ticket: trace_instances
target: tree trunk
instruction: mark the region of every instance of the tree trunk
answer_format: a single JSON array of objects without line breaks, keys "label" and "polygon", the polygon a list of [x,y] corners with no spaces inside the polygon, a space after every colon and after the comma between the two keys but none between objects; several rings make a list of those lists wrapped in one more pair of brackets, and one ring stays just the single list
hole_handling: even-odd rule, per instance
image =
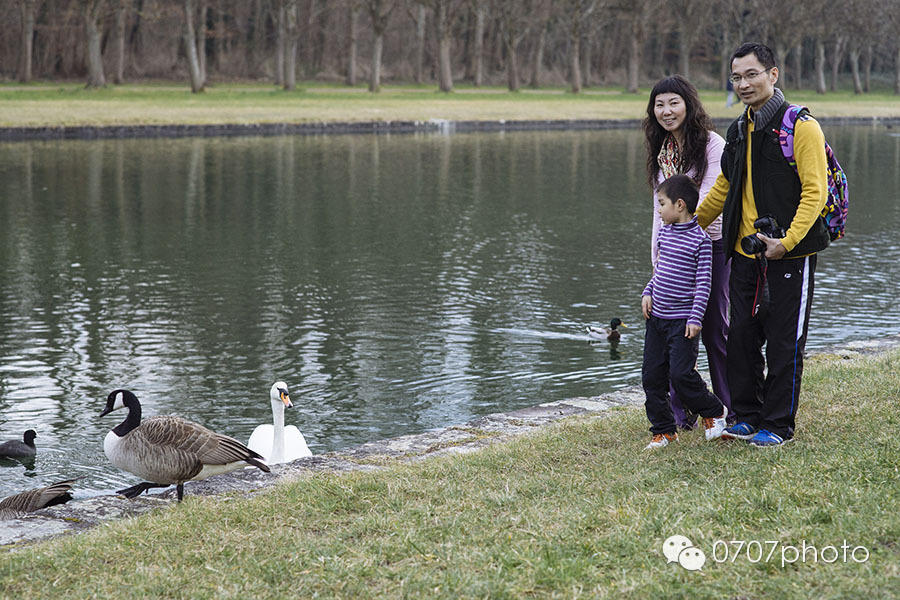
[{"label": "tree trunk", "polygon": [[415,82],[421,85],[424,81],[424,57],[425,45],[426,23],[426,7],[422,4],[418,4],[416,8],[416,28],[415,65]]},{"label": "tree trunk", "polygon": [[546,46],[547,28],[546,25],[541,27],[535,49],[532,67],[532,72],[530,84],[530,88],[537,88],[540,86],[541,74],[543,66],[545,48]]},{"label": "tree trunk", "polygon": [[506,46],[507,50],[507,68],[508,90],[514,92],[519,91],[520,87],[518,68],[517,51],[517,44],[507,42]]},{"label": "tree trunk", "polygon": [[380,92],[381,68],[381,62],[383,47],[383,33],[376,32],[373,45],[371,75],[370,80],[369,91],[375,93]]},{"label": "tree trunk", "polygon": [[476,18],[474,48],[474,86],[479,87],[483,84],[484,68],[483,52],[484,46],[485,18],[485,7],[483,2],[478,2],[476,9]]},{"label": "tree trunk", "polygon": [[439,39],[439,56],[440,90],[444,92],[451,92],[453,88],[452,66],[451,59],[451,39],[448,32]]},{"label": "tree trunk", "polygon": [[201,84],[204,88],[207,81],[207,58],[206,54],[207,24],[208,8],[206,0],[200,0],[199,21],[197,31],[197,48],[199,72]]},{"label": "tree trunk", "polygon": [[835,91],[837,90],[840,65],[842,61],[842,57],[844,42],[843,38],[839,36],[835,41],[832,59],[832,68],[831,91]]},{"label": "tree trunk", "polygon": [[349,10],[348,31],[348,43],[346,84],[349,86],[355,86],[357,82],[358,33],[358,21],[359,7],[354,4],[352,4]]},{"label": "tree trunk", "polygon": [[859,68],[859,58],[860,52],[857,47],[852,47],[849,52],[849,56],[852,74],[854,89],[854,93],[858,95],[862,93],[862,87]]},{"label": "tree trunk", "polygon": [[632,34],[630,38],[627,71],[627,85],[626,92],[635,94],[638,93],[640,58],[640,48],[641,42],[640,37],[641,29],[638,16],[635,16],[632,25]]},{"label": "tree trunk", "polygon": [[283,65],[284,63],[284,72],[283,89],[287,91],[293,91],[296,87],[297,56],[298,40],[296,36],[289,36],[285,43]]},{"label": "tree trunk", "polygon": [[577,26],[575,26],[570,41],[570,91],[574,94],[580,93],[582,89],[582,79],[580,65],[580,55],[581,37]]},{"label": "tree trunk", "polygon": [[592,86],[592,45],[590,36],[586,36],[583,40],[580,48],[580,52],[582,60],[582,83],[585,88]]},{"label": "tree trunk", "polygon": [[682,23],[682,31],[679,32],[679,70],[680,74],[689,79],[690,77],[690,67],[691,41],[690,36],[683,30],[688,27],[695,27],[696,25],[692,23]]},{"label": "tree trunk", "polygon": [[35,19],[35,0],[20,0],[20,4],[22,24],[21,51],[18,78],[19,82],[29,82],[32,78],[33,46]]},{"label": "tree trunk", "polygon": [[873,47],[871,43],[866,45],[866,50],[864,54],[863,71],[863,89],[865,93],[870,93],[871,77],[871,72],[873,60]]},{"label": "tree trunk", "polygon": [[895,72],[894,91],[895,95],[900,95],[900,48],[899,46],[895,54]]},{"label": "tree trunk", "polygon": [[283,66],[284,70],[283,77],[283,89],[287,91],[293,91],[296,87],[297,54],[299,31],[299,8],[296,0],[286,4],[285,11],[286,22],[285,29],[284,52]]},{"label": "tree trunk", "polygon": [[115,60],[115,68],[113,76],[113,81],[116,85],[124,83],[125,44],[126,7],[124,0],[120,0],[119,4],[116,9],[115,36],[114,46]]},{"label": "tree trunk", "polygon": [[225,0],[218,0],[215,31],[215,44],[216,64],[217,68],[221,71],[225,64]]},{"label": "tree trunk", "polygon": [[275,60],[275,71],[274,75],[275,85],[280,86],[284,85],[286,42],[286,9],[283,0],[276,1],[276,37]]},{"label": "tree trunk", "polygon": [[435,12],[439,50],[438,54],[439,60],[439,89],[444,92],[452,92],[453,84],[451,58],[450,54],[451,46],[451,37],[450,24],[448,21],[447,7],[445,2],[439,2],[436,7]]},{"label": "tree trunk", "polygon": [[82,5],[85,24],[86,40],[86,56],[88,71],[87,87],[91,88],[104,87],[106,83],[103,67],[101,48],[101,32],[98,25],[99,15],[103,7],[103,0],[89,0]]},{"label": "tree trunk", "polygon": [[802,89],[803,85],[802,68],[803,61],[802,60],[802,44],[798,44],[793,50],[794,74],[793,80],[796,89]]},{"label": "tree trunk", "polygon": [[825,55],[825,44],[820,39],[816,41],[816,57],[815,61],[816,79],[816,92],[819,94],[826,94],[826,89],[825,64],[826,60]]},{"label": "tree trunk", "polygon": [[203,83],[201,76],[197,50],[194,20],[195,0],[184,0],[185,25],[184,26],[184,40],[189,66],[192,93],[198,93],[203,92]]}]

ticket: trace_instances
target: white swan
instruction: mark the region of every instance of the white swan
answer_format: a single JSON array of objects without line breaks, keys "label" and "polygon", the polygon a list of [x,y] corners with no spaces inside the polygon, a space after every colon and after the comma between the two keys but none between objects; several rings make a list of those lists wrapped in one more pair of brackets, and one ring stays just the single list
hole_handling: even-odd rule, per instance
[{"label": "white swan", "polygon": [[109,393],[102,416],[121,408],[128,408],[128,415],[124,421],[108,433],[104,441],[104,452],[114,466],[137,475],[146,481],[116,492],[128,498],[134,498],[151,488],[175,485],[178,501],[183,500],[183,482],[204,479],[210,476],[229,472],[251,465],[269,473],[269,468],[261,461],[262,457],[231,437],[216,433],[196,423],[172,416],[159,416],[141,420],[141,404],[135,395],[127,390],[119,389]]},{"label": "white swan", "polygon": [[268,464],[279,464],[310,456],[313,456],[304,438],[298,428],[292,425],[285,427],[284,422],[284,409],[292,406],[287,386],[284,382],[278,381],[270,388],[270,397],[273,419],[273,425],[265,424],[257,426],[251,435],[247,444],[250,449],[263,456]]}]

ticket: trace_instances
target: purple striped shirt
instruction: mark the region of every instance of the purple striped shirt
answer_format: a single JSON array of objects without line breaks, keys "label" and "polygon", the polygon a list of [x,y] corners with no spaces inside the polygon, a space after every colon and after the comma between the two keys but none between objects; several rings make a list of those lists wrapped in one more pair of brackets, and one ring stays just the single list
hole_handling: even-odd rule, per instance
[{"label": "purple striped shirt", "polygon": [[712,264],[712,244],[710,238],[699,226],[695,215],[690,222],[666,225],[661,228],[657,241],[659,257],[653,276],[641,295],[652,297],[652,315],[663,319],[687,319],[688,324],[701,325],[710,293]]}]

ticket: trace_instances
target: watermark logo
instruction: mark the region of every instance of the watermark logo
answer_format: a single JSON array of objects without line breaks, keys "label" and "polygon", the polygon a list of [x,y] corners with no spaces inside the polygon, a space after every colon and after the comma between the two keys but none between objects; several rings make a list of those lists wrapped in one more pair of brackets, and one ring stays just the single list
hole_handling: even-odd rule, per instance
[{"label": "watermark logo", "polygon": [[[743,561],[751,563],[780,563],[781,568],[797,563],[815,564],[819,563],[832,564],[836,562],[851,563],[866,563],[870,556],[869,550],[864,546],[850,544],[845,539],[841,545],[828,545],[819,547],[804,540],[799,544],[786,544],[776,540],[714,540],[711,557],[716,564]],[[693,544],[690,539],[682,535],[672,535],[663,542],[663,553],[668,563],[676,562],[685,569],[691,571],[701,570],[707,561],[707,556],[703,550]]]},{"label": "watermark logo", "polygon": [[701,570],[706,561],[706,555],[702,550],[694,546],[690,539],[682,535],[673,535],[666,539],[663,544],[663,553],[668,563],[677,562],[685,569],[691,571]]}]

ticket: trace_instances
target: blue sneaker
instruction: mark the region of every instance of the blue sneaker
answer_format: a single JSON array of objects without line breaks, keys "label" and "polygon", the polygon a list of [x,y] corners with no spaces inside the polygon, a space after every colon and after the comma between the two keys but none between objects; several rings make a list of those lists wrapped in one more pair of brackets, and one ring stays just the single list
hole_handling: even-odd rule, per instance
[{"label": "blue sneaker", "polygon": [[767,430],[761,430],[748,441],[751,445],[757,448],[763,448],[778,447],[786,443],[788,440],[783,439],[782,437]]},{"label": "blue sneaker", "polygon": [[722,435],[722,439],[735,439],[748,440],[752,438],[756,435],[757,431],[753,426],[745,422],[739,422],[734,425],[725,429]]}]

